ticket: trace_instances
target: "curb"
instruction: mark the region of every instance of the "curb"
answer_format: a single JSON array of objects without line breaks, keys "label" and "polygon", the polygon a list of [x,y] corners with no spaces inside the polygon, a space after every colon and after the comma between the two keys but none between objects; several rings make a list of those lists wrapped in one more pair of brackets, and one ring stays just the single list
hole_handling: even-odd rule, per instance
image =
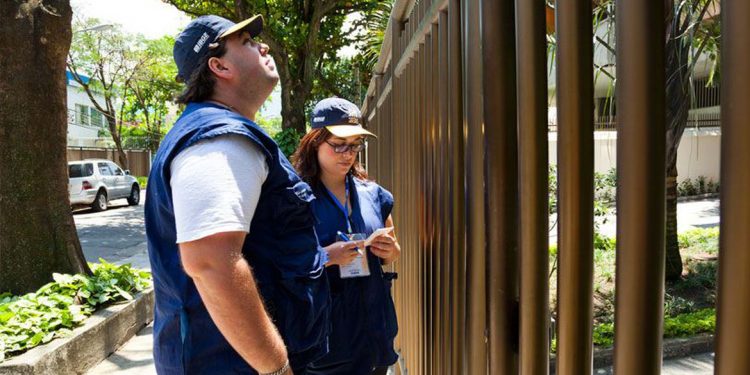
[{"label": "curb", "polygon": [[[691,355],[709,352],[713,351],[714,345],[714,334],[709,334],[706,333],[686,338],[675,338],[665,339],[663,343],[663,352],[662,356],[663,360],[686,357]],[[613,365],[614,357],[614,348],[594,349],[593,368],[596,369]],[[556,366],[556,358],[550,358],[550,374],[555,374]]]},{"label": "curb", "polygon": [[677,200],[678,203],[697,201],[719,198],[720,193],[703,193],[705,194],[701,194],[689,196],[678,197]]},{"label": "curb", "polygon": [[134,296],[133,301],[112,305],[96,312],[85,321],[84,325],[74,329],[72,334],[69,338],[56,339],[47,344],[32,349],[18,356],[12,358],[0,364],[0,375],[53,375],[82,374],[106,358],[141,329],[153,320],[154,298],[153,289],[149,289]]}]

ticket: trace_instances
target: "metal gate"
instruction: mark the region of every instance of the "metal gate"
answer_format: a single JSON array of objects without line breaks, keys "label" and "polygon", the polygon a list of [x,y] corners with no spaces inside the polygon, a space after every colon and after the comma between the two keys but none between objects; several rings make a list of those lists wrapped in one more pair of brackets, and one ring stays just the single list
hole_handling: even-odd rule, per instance
[{"label": "metal gate", "polygon": [[[547,99],[545,2],[541,0],[422,0],[397,0],[363,109],[369,127],[380,136],[367,152],[369,174],[394,192],[397,202],[394,216],[404,254],[396,266],[400,276],[393,290],[401,329],[396,342],[409,374],[547,374],[549,359],[547,156]],[[661,365],[664,277],[665,188],[664,2],[650,0],[622,0],[617,3],[618,147],[615,373],[623,374],[657,374]],[[559,242],[557,374],[591,374],[592,370],[593,199],[593,90],[591,0],[556,0],[559,209]],[[745,90],[750,86],[750,73],[741,66],[750,60],[750,2],[743,0],[722,1],[723,47],[722,121],[721,224],[716,370],[720,374],[750,374],[750,251],[750,198],[746,195],[750,184],[750,100]]]}]

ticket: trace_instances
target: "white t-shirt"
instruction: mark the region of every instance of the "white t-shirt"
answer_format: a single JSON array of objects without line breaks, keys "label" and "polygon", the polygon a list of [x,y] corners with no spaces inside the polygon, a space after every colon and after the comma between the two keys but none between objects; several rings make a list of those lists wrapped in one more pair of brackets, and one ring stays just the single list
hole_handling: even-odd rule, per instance
[{"label": "white t-shirt", "polygon": [[182,151],[174,158],[170,166],[172,194],[177,236],[177,244],[197,240],[217,233],[237,231],[249,232],[250,224],[260,196],[261,187],[268,175],[268,166],[265,156],[257,145],[242,135],[224,135],[198,142]]}]

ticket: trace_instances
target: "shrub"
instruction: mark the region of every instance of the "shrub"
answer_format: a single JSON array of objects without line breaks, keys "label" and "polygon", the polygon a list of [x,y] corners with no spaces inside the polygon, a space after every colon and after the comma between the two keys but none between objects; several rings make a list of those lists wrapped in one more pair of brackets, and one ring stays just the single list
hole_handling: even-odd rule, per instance
[{"label": "shrub", "polygon": [[146,176],[138,176],[136,178],[141,189],[145,189],[147,186],[148,177]]},{"label": "shrub", "polygon": [[707,308],[695,312],[679,315],[672,317],[666,317],[664,323],[664,337],[681,337],[695,335],[701,333],[714,332],[716,323],[715,308]]},{"label": "shrub", "polygon": [[299,144],[302,137],[302,134],[291,128],[288,128],[276,133],[273,137],[276,142],[283,153],[289,158],[294,152]]},{"label": "shrub", "polygon": [[614,342],[614,323],[602,323],[595,326],[593,332],[593,339],[594,345],[607,347],[608,346],[612,346]]},{"label": "shrub", "polygon": [[695,307],[695,303],[694,302],[678,296],[674,296],[668,293],[665,293],[664,308],[664,312],[665,316],[676,316],[680,314],[688,313],[693,311]]},{"label": "shrub", "polygon": [[678,234],[679,247],[682,249],[686,249],[690,248],[710,254],[714,254],[718,253],[719,239],[719,227],[714,227],[710,228],[697,228],[691,229],[682,233]]},{"label": "shrub", "polygon": [[709,193],[715,193],[719,192],[719,183],[715,182],[711,179],[701,175],[694,180],[687,178],[678,184],[677,188],[678,192],[678,196],[682,197],[687,196],[691,196]]},{"label": "shrub", "polygon": [[134,269],[127,265],[120,266],[108,263],[101,259],[99,264],[91,264],[93,276],[80,275],[53,274],[54,281],[42,286],[37,292],[19,296],[13,296],[8,293],[0,294],[0,363],[9,355],[20,353],[38,345],[46,343],[57,337],[63,337],[69,335],[72,329],[80,324],[98,308],[109,303],[133,299],[132,294],[146,289],[151,286],[150,273]]}]

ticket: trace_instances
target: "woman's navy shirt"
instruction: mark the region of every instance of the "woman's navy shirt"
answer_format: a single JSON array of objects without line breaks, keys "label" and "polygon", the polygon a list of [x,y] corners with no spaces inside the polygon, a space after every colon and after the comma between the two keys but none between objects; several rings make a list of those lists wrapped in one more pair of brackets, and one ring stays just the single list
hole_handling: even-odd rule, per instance
[{"label": "woman's navy shirt", "polygon": [[[393,347],[393,341],[398,330],[395,310],[391,294],[391,283],[397,274],[383,271],[380,259],[368,250],[367,254],[370,276],[341,279],[338,265],[326,267],[332,295],[331,332],[329,339],[329,353],[309,367],[309,374],[345,374],[350,375],[369,374],[374,366],[387,366],[396,362],[397,356]],[[353,233],[362,233],[368,236],[376,230],[383,227],[393,208],[393,194],[375,183],[349,176],[350,195],[351,206],[350,219]],[[337,241],[336,231],[347,232],[347,225],[343,211],[322,183],[312,184],[316,198],[311,204],[318,223],[315,227],[321,246],[325,247]]]}]

